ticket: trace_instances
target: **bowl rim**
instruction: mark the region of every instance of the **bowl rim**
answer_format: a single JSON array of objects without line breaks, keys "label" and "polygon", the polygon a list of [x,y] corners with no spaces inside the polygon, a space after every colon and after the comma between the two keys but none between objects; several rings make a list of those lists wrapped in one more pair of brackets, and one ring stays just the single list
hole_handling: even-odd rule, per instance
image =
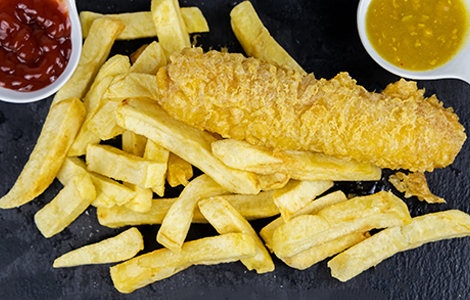
[{"label": "bowl rim", "polygon": [[58,1],[66,4],[68,13],[71,24],[71,35],[72,53],[65,69],[55,82],[39,90],[28,92],[22,92],[0,87],[0,100],[5,102],[14,103],[29,103],[45,99],[47,98],[56,92],[67,82],[74,72],[79,62],[81,54],[82,44],[82,34],[80,21],[74,0]]}]

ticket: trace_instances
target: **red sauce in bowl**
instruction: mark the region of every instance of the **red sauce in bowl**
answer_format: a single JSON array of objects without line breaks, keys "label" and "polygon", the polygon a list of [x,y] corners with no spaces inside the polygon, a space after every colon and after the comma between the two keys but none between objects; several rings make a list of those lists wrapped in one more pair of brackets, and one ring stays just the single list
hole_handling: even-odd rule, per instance
[{"label": "red sauce in bowl", "polygon": [[62,74],[70,58],[72,50],[71,37],[71,25],[67,10],[64,4],[56,0],[0,0],[0,86],[9,89],[25,92],[38,90],[51,84]]}]

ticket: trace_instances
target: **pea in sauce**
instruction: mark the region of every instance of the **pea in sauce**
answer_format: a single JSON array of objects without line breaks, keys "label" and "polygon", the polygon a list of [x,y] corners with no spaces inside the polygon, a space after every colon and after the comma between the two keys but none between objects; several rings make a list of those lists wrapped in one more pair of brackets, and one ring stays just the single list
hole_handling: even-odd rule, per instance
[{"label": "pea in sauce", "polygon": [[463,0],[372,0],[366,16],[366,32],[371,43],[380,56],[389,62],[401,68],[413,71],[423,71],[436,68],[446,63],[460,50],[466,38],[469,24],[467,8]]}]

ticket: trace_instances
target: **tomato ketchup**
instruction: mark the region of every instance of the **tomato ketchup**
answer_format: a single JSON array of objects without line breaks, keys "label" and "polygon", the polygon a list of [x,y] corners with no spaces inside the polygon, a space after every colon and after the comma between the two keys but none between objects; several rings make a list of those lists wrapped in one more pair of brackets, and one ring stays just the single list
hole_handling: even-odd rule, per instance
[{"label": "tomato ketchup", "polygon": [[0,86],[10,89],[24,92],[37,90],[49,85],[55,81],[64,70],[70,58],[72,49],[71,38],[71,24],[65,4],[58,0],[0,0]]}]

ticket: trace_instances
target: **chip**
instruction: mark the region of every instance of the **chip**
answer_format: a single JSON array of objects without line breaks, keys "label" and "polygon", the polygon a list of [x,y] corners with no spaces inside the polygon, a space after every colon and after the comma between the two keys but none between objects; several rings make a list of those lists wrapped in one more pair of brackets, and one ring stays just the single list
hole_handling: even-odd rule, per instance
[{"label": "chip", "polygon": [[51,184],[58,172],[74,139],[78,132],[86,113],[83,103],[77,98],[70,98],[58,103],[52,104],[35,147],[30,155],[29,159],[11,190],[0,199],[0,208],[12,208],[20,206],[32,200],[41,194]]},{"label": "chip", "polygon": [[200,264],[207,265],[232,262],[253,256],[256,253],[254,241],[250,235],[242,233],[231,233],[227,234],[190,241],[185,243],[180,251],[176,253],[164,248],[137,257],[125,262],[112,267],[110,270],[112,280],[116,289],[122,293],[130,293],[137,289],[157,281],[171,276],[191,266]]},{"label": "chip", "polygon": [[118,262],[130,259],[135,256],[138,252],[144,248],[143,238],[139,231],[135,228],[131,228],[114,237],[106,239],[97,243],[85,246],[67,253],[56,259],[53,264],[54,268],[72,267],[81,265],[98,264],[111,263]]}]

